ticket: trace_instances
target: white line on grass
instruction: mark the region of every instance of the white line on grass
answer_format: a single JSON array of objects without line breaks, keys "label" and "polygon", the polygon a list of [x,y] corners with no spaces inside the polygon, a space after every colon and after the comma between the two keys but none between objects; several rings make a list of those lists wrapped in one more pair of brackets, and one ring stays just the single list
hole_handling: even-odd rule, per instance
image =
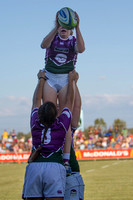
[{"label": "white line on grass", "polygon": [[116,162],[111,165],[116,165],[120,163]]},{"label": "white line on grass", "polygon": [[86,171],[88,174],[88,172],[92,172],[96,170],[95,169],[91,169]]},{"label": "white line on grass", "polygon": [[104,165],[106,166],[102,166],[101,168],[106,168],[110,166],[108,165]]}]

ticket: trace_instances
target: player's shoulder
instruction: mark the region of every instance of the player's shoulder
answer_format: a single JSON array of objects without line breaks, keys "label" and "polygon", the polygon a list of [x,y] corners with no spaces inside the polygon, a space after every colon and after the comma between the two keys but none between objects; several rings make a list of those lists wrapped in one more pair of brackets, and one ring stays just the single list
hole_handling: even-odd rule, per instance
[{"label": "player's shoulder", "polygon": [[72,114],[68,107],[65,107],[62,111],[61,115],[66,115],[68,117],[66,118],[71,118],[72,116]]},{"label": "player's shoulder", "polygon": [[36,107],[37,108],[33,108],[31,112],[31,117],[32,117],[36,114],[38,114],[38,108]]},{"label": "player's shoulder", "polygon": [[66,134],[66,132],[67,132],[70,125],[70,124],[72,117],[71,111],[66,107],[62,110],[62,113],[57,117],[55,122],[54,125],[57,129],[57,127],[61,130],[63,130],[64,129]]}]

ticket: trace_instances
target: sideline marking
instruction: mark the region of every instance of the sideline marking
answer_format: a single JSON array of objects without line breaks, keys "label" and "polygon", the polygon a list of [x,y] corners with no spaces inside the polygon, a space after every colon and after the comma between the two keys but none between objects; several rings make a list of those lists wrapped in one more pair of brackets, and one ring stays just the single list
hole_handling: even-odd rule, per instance
[{"label": "sideline marking", "polygon": [[86,171],[88,174],[88,172],[92,172],[96,170],[95,169],[91,169]]},{"label": "sideline marking", "polygon": [[106,168],[110,166],[108,165],[104,165],[106,166],[102,166],[101,168]]},{"label": "sideline marking", "polygon": [[111,165],[116,165],[120,163],[116,162]]}]

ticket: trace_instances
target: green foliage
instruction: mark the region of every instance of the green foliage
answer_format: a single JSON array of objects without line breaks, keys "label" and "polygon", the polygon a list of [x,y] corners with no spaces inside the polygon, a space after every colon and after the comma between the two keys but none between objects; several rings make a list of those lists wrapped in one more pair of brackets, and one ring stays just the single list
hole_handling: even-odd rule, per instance
[{"label": "green foliage", "polygon": [[18,132],[17,137],[19,139],[20,139],[24,136],[25,137],[25,141],[27,141],[30,137],[31,139],[31,132],[30,132],[26,134],[22,132]]},{"label": "green foliage", "polygon": [[106,128],[106,124],[103,118],[98,118],[100,119],[97,118],[94,122],[95,127],[97,127],[98,129],[99,125],[102,129],[104,129]]},{"label": "green foliage", "polygon": [[[84,131],[85,136],[88,138],[88,133],[90,128],[96,128],[94,127],[98,128],[101,127],[102,132],[105,133],[107,131],[107,127],[106,123],[103,118],[98,118],[94,121],[94,125],[90,126],[87,127]],[[113,123],[113,127],[111,128],[115,129],[115,127],[118,127],[120,133],[125,127],[126,129],[126,122],[120,119],[115,119]],[[133,133],[133,128],[129,129],[129,131],[132,135]]]},{"label": "green foliage", "polygon": [[100,127],[103,133],[106,129],[106,124],[103,118],[98,119],[98,118],[94,121],[94,125],[92,125],[88,127],[84,130],[84,135],[85,133],[86,138],[88,138],[88,133],[90,129],[98,128],[97,129]]},{"label": "green foliage", "polygon": [[29,133],[25,135],[25,141],[28,141],[29,138],[31,138],[31,132],[29,132]]},{"label": "green foliage", "polygon": [[22,132],[18,132],[17,134],[17,138],[20,139],[24,136],[26,135]]},{"label": "green foliage", "polygon": [[121,133],[122,129],[126,128],[126,122],[120,119],[115,119],[113,124],[113,128],[118,127],[118,128]]},{"label": "green foliage", "polygon": [[133,128],[129,128],[131,129],[128,129],[129,134],[133,134]]}]

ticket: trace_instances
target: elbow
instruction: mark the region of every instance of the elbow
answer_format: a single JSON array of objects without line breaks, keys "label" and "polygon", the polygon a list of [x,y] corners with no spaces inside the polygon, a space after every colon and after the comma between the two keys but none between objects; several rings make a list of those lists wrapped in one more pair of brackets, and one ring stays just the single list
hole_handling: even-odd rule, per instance
[{"label": "elbow", "polygon": [[49,46],[48,44],[43,44],[43,43],[40,45],[42,49],[46,49],[50,47]]},{"label": "elbow", "polygon": [[39,46],[43,49],[45,49],[44,45],[42,44]]},{"label": "elbow", "polygon": [[83,53],[85,51],[85,47],[84,47],[80,49],[79,48],[79,53]]}]

